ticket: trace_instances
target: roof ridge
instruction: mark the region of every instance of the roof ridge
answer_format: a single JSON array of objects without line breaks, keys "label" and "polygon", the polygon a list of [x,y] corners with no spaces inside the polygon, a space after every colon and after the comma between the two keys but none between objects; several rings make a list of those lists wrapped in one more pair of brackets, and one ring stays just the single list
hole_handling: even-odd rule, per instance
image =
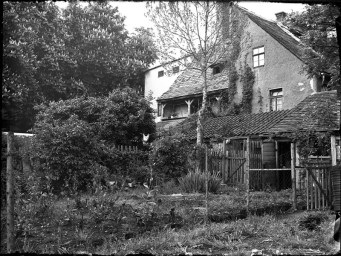
[{"label": "roof ridge", "polygon": [[[304,60],[302,56],[301,56],[304,49],[301,48],[306,48],[308,47],[302,43],[298,38],[289,33],[288,32],[284,25],[280,26],[278,22],[267,19],[259,15],[254,13],[243,7],[236,5],[236,9],[237,8],[242,12],[252,21],[263,30],[267,33],[275,40],[294,55],[302,61],[304,62]],[[273,32],[274,28],[269,26],[275,26],[281,31],[286,35],[287,35],[288,39],[286,40],[279,35]],[[297,43],[293,45],[293,42],[288,41],[290,37],[291,40],[293,40]],[[280,39],[284,39],[285,43],[284,41]]]}]

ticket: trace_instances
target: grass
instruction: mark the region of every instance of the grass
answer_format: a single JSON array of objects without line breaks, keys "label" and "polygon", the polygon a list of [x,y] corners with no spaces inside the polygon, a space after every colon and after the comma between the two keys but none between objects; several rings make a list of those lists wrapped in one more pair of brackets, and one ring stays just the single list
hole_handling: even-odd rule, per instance
[{"label": "grass", "polygon": [[[205,226],[205,203],[203,194],[187,194],[180,196],[159,194],[154,197],[148,197],[145,189],[140,188],[116,194],[105,193],[94,195],[83,195],[79,198],[51,198],[49,203],[27,203],[18,213],[16,225],[17,236],[15,249],[20,252],[49,253],[79,253],[83,252],[99,254],[117,254],[121,255],[133,253],[172,254],[217,254],[250,255],[252,249],[263,250],[264,254],[273,254],[277,251],[287,254],[301,254],[305,252],[324,253],[334,253],[338,250],[332,238],[334,216],[329,211],[317,212],[305,212],[287,217],[281,213],[290,207],[290,190],[270,193],[262,192],[251,192],[250,209],[252,215],[246,216],[246,199],[244,190],[233,188],[227,188],[219,194],[209,194],[209,222]],[[320,218],[312,230],[301,224],[306,222]],[[5,232],[2,228],[1,252],[5,252]],[[3,226],[5,219],[2,216],[1,220]]]}]

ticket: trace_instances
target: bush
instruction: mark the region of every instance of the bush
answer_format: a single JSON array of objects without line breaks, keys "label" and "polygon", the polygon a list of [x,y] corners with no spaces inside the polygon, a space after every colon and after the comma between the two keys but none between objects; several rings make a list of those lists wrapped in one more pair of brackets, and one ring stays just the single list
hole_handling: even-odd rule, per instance
[{"label": "bush", "polygon": [[[205,186],[206,175],[205,172],[195,171],[190,171],[187,175],[179,179],[180,188],[185,192],[188,193],[195,193],[197,192],[202,193],[206,191]],[[219,173],[209,173],[208,176],[208,191],[212,193],[217,193],[219,189],[221,182],[221,180],[219,176]]]},{"label": "bush", "polygon": [[148,166],[147,153],[131,152],[121,152],[115,148],[115,144],[129,145],[134,144],[142,144],[142,133],[154,134],[155,126],[151,108],[146,100],[140,97],[132,89],[115,90],[104,98],[84,97],[58,102],[52,102],[47,106],[38,106],[39,111],[33,131],[36,135],[35,140],[34,154],[37,171],[42,173],[50,182],[54,193],[60,193],[62,189],[71,192],[82,191],[104,184],[108,177],[123,181],[126,177],[142,179],[141,175],[138,171],[142,165]]},{"label": "bush", "polygon": [[174,180],[177,184],[178,180],[177,179],[187,173],[188,167],[188,148],[189,150],[188,142],[185,138],[180,135],[176,134],[162,139],[160,141],[161,146],[156,150],[152,157],[153,167],[153,171],[156,176],[155,178],[164,182]]}]

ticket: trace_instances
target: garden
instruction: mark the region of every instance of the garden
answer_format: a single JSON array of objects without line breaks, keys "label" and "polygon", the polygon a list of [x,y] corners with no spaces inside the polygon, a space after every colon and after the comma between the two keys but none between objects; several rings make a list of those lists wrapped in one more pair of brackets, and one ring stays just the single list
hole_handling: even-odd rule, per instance
[{"label": "garden", "polygon": [[[212,171],[204,172],[202,160],[203,148],[194,145],[180,134],[160,138],[157,145],[152,143],[145,145],[137,139],[141,132],[153,134],[155,128],[148,102],[127,89],[115,91],[105,98],[78,98],[65,101],[51,102],[49,106],[40,106],[35,125],[32,131],[35,135],[30,137],[14,137],[13,167],[14,179],[14,240],[13,251],[22,253],[101,254],[205,254],[249,255],[256,250],[264,255],[281,254],[333,254],[339,250],[333,239],[334,215],[330,210],[304,212],[305,203],[304,196],[298,198],[297,204],[300,211],[292,213],[291,189],[279,191],[250,191],[248,208],[245,186],[221,185],[220,173]],[[6,176],[7,136],[2,135],[1,204],[1,253],[6,253]],[[119,147],[135,141],[135,145]]]}]

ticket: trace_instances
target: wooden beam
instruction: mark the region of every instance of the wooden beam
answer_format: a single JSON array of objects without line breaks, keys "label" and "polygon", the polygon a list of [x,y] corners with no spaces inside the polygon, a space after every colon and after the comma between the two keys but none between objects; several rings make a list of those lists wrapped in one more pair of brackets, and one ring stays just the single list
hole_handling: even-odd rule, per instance
[{"label": "wooden beam", "polygon": [[250,195],[249,186],[249,177],[250,161],[250,157],[249,159],[250,153],[250,139],[251,138],[247,137],[246,142],[246,149],[245,156],[246,160],[245,165],[245,182],[246,186],[247,200],[247,212],[249,215],[249,193]]},{"label": "wooden beam", "polygon": [[269,169],[248,169],[251,171],[289,171],[292,169],[290,168],[291,169],[287,168],[280,168],[282,169],[277,168],[279,169],[273,168]]},{"label": "wooden beam", "polygon": [[331,154],[332,166],[336,166],[337,162],[336,155],[337,157],[336,150],[336,137],[335,135],[331,135]]},{"label": "wooden beam", "polygon": [[293,206],[293,210],[295,211],[297,210],[297,206],[296,189],[296,173],[295,164],[296,160],[295,159],[296,155],[295,150],[295,143],[292,142],[291,145],[291,168],[292,186],[292,194]]},{"label": "wooden beam", "polygon": [[190,112],[190,107],[194,100],[193,99],[191,100],[185,100],[186,103],[188,107],[188,117],[191,113]]},{"label": "wooden beam", "polygon": [[7,176],[6,185],[6,197],[7,201],[6,212],[6,221],[7,227],[6,231],[7,235],[7,253],[12,253],[14,249],[14,197],[13,193],[14,189],[13,159],[14,149],[14,136],[13,132],[8,132],[7,137],[7,165],[6,178]]}]

